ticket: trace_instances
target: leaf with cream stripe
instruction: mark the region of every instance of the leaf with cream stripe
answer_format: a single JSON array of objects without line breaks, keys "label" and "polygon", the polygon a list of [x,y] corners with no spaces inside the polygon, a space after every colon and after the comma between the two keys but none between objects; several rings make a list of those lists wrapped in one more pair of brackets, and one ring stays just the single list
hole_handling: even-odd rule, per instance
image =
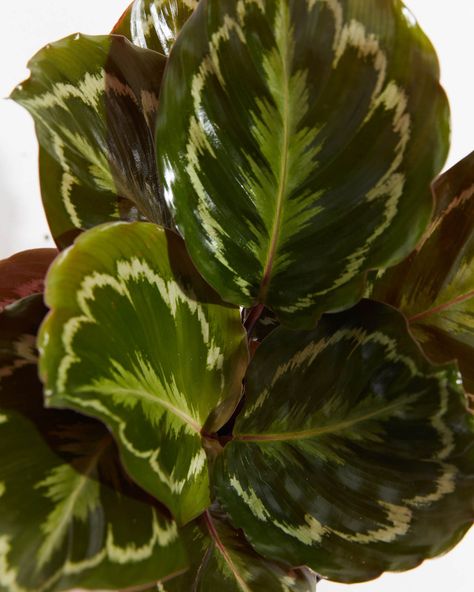
[{"label": "leaf with cream stripe", "polygon": [[35,340],[38,327],[47,311],[40,295],[34,295],[17,302],[0,314],[0,504],[0,590],[6,592],[50,592],[74,588],[113,589],[129,586],[141,586],[186,570],[187,564],[186,553],[179,536],[176,523],[171,520],[166,509],[137,487],[122,470],[113,440],[104,424],[70,411],[44,409],[43,392],[38,376]]},{"label": "leaf with cream stripe", "polygon": [[166,59],[155,52],[136,47],[120,36],[88,36],[76,34],[49,45],[35,55],[29,63],[31,77],[14,90],[11,97],[28,110],[34,118],[40,147],[40,176],[43,202],[51,231],[59,247],[63,248],[71,243],[79,231],[104,222],[121,219],[133,220],[143,218],[170,226],[171,221],[167,207],[162,198],[156,169],[154,129],[161,79]]},{"label": "leaf with cream stripe", "polygon": [[273,310],[284,323],[302,327],[312,323],[322,311],[353,305],[363,292],[364,274],[368,269],[395,264],[412,250],[428,222],[432,206],[429,183],[442,166],[448,147],[448,104],[438,81],[438,67],[434,50],[399,0],[203,0],[185,25],[172,49],[163,82],[157,126],[158,161],[167,202],[171,202],[178,226],[198,269],[225,300],[248,307],[261,302]]},{"label": "leaf with cream stripe", "polygon": [[56,260],[48,276],[46,300],[52,311],[42,328],[40,338],[42,353],[40,367],[46,390],[48,405],[70,407],[99,418],[108,424],[117,439],[124,464],[136,482],[169,507],[179,523],[185,523],[201,513],[209,504],[208,464],[200,433],[217,431],[230,418],[241,395],[241,384],[247,361],[247,349],[238,309],[224,304],[195,270],[179,237],[152,224],[138,222],[106,225],[90,230],[77,239],[75,245]]},{"label": "leaf with cream stripe", "polygon": [[113,30],[112,33],[123,35],[132,41],[137,46],[154,50],[168,57],[172,46],[180,30],[198,4],[198,0],[134,0],[127,9]]},{"label": "leaf with cream stripe", "polygon": [[417,249],[402,263],[382,274],[375,282],[371,296],[400,308],[409,319],[411,330],[427,355],[435,361],[440,362],[456,359],[459,365],[467,393],[474,393],[474,151],[437,179],[433,186],[433,192],[437,202],[436,212],[429,227]]},{"label": "leaf with cream stripe", "polygon": [[234,427],[234,439],[226,447],[216,466],[216,495],[236,527],[241,528],[252,545],[260,554],[295,565],[307,565],[322,575],[338,581],[355,582],[374,578],[383,571],[411,569],[425,559],[444,552],[457,543],[473,522],[472,487],[474,476],[474,419],[468,412],[455,366],[432,366],[410,336],[403,316],[391,307],[366,299],[349,311],[324,315],[315,331],[302,332],[278,328],[263,341],[251,361],[246,378],[245,403]]}]

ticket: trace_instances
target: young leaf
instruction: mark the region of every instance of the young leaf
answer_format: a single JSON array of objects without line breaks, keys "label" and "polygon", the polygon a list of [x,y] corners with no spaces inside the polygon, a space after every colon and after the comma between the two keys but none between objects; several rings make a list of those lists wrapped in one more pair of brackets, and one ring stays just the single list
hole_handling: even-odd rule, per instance
[{"label": "young leaf", "polygon": [[162,592],[210,592],[216,590],[223,592],[260,592],[277,590],[283,592],[312,592],[316,590],[317,576],[309,570],[302,568],[290,569],[258,555],[250,546],[241,532],[234,529],[229,523],[224,513],[217,507],[213,507],[201,517],[185,527],[181,532],[187,544],[189,556],[195,559],[193,567],[184,574],[162,584]]},{"label": "young leaf", "polygon": [[178,521],[183,524],[203,512],[210,503],[207,460],[201,441],[202,430],[216,431],[229,419],[240,397],[242,380],[247,360],[245,337],[237,309],[221,305],[221,301],[196,272],[179,237],[152,224],[139,222],[107,225],[90,230],[77,239],[75,245],[56,261],[47,277],[46,302],[53,310],[42,327],[40,338],[42,350],[40,370],[47,389],[47,405],[66,406],[99,418],[108,424],[117,439],[124,464],[135,481],[169,507]]},{"label": "young leaf", "polygon": [[155,52],[136,47],[120,36],[91,37],[77,34],[45,47],[29,63],[31,77],[13,91],[12,98],[26,108],[34,118],[40,147],[40,170],[43,202],[53,236],[61,248],[71,243],[80,229],[86,229],[106,221],[137,218],[143,216],[157,223],[171,224],[167,207],[161,197],[155,162],[154,130],[157,104],[165,58]]},{"label": "young leaf", "polygon": [[123,35],[129,39],[137,46],[154,50],[168,57],[172,46],[180,30],[198,4],[198,0],[134,0],[114,28],[112,33]]},{"label": "young leaf", "polygon": [[260,344],[247,372],[245,404],[235,424],[234,437],[216,464],[216,494],[235,526],[241,528],[258,553],[294,565],[307,565],[322,575],[338,581],[355,582],[374,578],[385,570],[411,569],[424,559],[446,551],[457,542],[473,522],[472,485],[474,477],[474,418],[468,413],[454,366],[431,366],[412,339],[402,315],[387,305],[366,300],[347,312],[323,316],[316,330],[300,333],[279,327]]},{"label": "young leaf", "polygon": [[44,277],[48,268],[57,254],[56,249],[51,249],[45,248],[28,250],[17,253],[6,259],[0,261],[0,312],[8,305],[17,300],[28,296],[35,293],[39,293],[43,291],[43,287]]},{"label": "young leaf", "polygon": [[409,319],[412,332],[428,356],[439,363],[457,358],[467,392],[474,393],[474,151],[434,182],[433,190],[437,203],[437,209],[432,222],[419,246],[404,262],[386,272],[376,281],[371,296],[400,308]]},{"label": "young leaf", "polygon": [[260,302],[274,310],[283,322],[298,326],[311,324],[322,311],[349,306],[359,300],[366,270],[397,263],[412,250],[428,223],[433,204],[428,185],[444,161],[448,145],[448,104],[438,81],[438,65],[432,47],[400,1],[360,0],[250,1],[202,0],[181,32],[171,52],[163,82],[157,126],[158,161],[167,201],[172,202],[177,223],[197,268],[225,300],[248,307]]},{"label": "young leaf", "polygon": [[185,551],[179,538],[176,525],[156,502],[131,482],[119,464],[117,452],[110,434],[103,424],[69,411],[46,410],[43,406],[42,386],[37,375],[35,340],[37,329],[46,312],[40,294],[19,301],[0,314],[0,505],[0,590],[7,592],[49,592],[81,587],[98,589],[123,587],[148,583],[183,570],[187,567]]}]

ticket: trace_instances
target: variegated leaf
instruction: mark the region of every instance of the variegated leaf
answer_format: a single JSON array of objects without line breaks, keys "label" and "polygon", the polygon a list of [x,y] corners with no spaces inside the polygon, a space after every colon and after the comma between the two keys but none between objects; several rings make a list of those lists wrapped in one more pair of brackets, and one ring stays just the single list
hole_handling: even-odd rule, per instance
[{"label": "variegated leaf", "polygon": [[157,223],[170,224],[169,212],[162,198],[156,170],[154,130],[157,104],[165,58],[155,52],[136,47],[120,36],[91,37],[77,34],[47,46],[34,56],[28,65],[31,71],[31,77],[13,91],[12,98],[26,108],[34,118],[40,147],[40,173],[43,202],[53,236],[60,248],[70,244],[79,231],[104,222],[120,219],[136,219],[142,216]]},{"label": "variegated leaf", "polygon": [[198,4],[198,0],[134,0],[125,12],[113,30],[113,33],[123,35],[140,47],[154,50],[168,57],[172,46],[180,30]]},{"label": "variegated leaf", "polygon": [[211,592],[219,590],[221,592],[312,592],[316,590],[317,576],[308,569],[300,568],[291,569],[259,556],[250,546],[241,532],[234,529],[220,508],[214,506],[201,517],[182,530],[182,535],[187,544],[189,556],[194,559],[192,568],[182,575],[161,584],[161,592]]},{"label": "variegated leaf", "polygon": [[41,295],[34,295],[19,301],[0,313],[0,590],[6,592],[51,592],[77,587],[108,589],[146,584],[184,570],[187,566],[185,550],[179,538],[177,526],[162,507],[130,481],[119,464],[117,451],[109,432],[101,423],[70,411],[46,410],[43,406],[42,386],[38,379],[35,341],[37,329],[46,312]]},{"label": "variegated leaf", "polygon": [[152,224],[139,222],[106,225],[90,230],[77,239],[75,245],[56,261],[48,275],[46,300],[52,311],[42,328],[40,336],[42,351],[40,370],[47,389],[47,405],[66,406],[100,418],[108,424],[117,439],[124,464],[137,483],[167,505],[181,524],[199,515],[209,504],[208,464],[201,440],[201,431],[216,431],[229,419],[240,397],[242,380],[247,360],[245,334],[241,325],[238,309],[221,305],[221,301],[196,272],[179,237]]},{"label": "variegated leaf", "polygon": [[474,394],[474,151],[439,178],[432,187],[437,203],[435,215],[420,245],[405,261],[381,275],[376,281],[371,296],[400,308],[409,319],[412,332],[428,356],[438,362],[457,359],[467,391]]},{"label": "variegated leaf", "polygon": [[216,466],[216,494],[235,526],[243,529],[251,545],[261,554],[294,565],[307,565],[322,575],[338,581],[355,582],[374,578],[385,570],[404,570],[445,551],[458,542],[473,522],[474,448],[474,418],[468,413],[455,366],[431,366],[412,339],[402,314],[384,304],[365,300],[345,313],[323,315],[316,331],[298,332],[278,328],[264,340],[254,356],[247,373],[245,403],[234,427],[234,440],[227,445]]},{"label": "variegated leaf", "polygon": [[225,300],[248,307],[261,302],[275,311],[284,323],[303,326],[313,322],[322,311],[349,306],[361,296],[366,270],[397,263],[412,250],[427,225],[432,207],[429,183],[444,162],[448,144],[448,105],[438,81],[438,64],[431,45],[400,0],[203,0],[182,30],[172,50],[164,78],[157,126],[158,160],[167,201],[172,202],[178,224],[196,266]]},{"label": "variegated leaf", "polygon": [[43,291],[43,285],[44,277],[48,268],[57,254],[56,249],[43,248],[28,250],[17,253],[6,259],[0,261],[0,312],[5,307],[15,301],[35,293],[39,293]]}]

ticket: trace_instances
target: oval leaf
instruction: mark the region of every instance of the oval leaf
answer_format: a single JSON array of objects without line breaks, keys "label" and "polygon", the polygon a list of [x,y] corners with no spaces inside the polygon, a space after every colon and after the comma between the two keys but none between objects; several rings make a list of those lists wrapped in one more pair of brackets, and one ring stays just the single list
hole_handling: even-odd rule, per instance
[{"label": "oval leaf", "polygon": [[216,590],[223,592],[261,592],[281,590],[283,592],[312,592],[316,590],[317,576],[309,570],[302,568],[291,569],[259,556],[250,546],[241,532],[234,529],[221,509],[215,506],[211,509],[206,511],[204,515],[182,530],[182,535],[187,543],[189,556],[194,558],[193,566],[188,572],[162,584],[163,592],[208,592]]},{"label": "oval leaf", "polygon": [[400,308],[409,319],[412,332],[428,356],[439,363],[457,359],[467,391],[474,394],[474,151],[440,177],[433,185],[433,192],[437,201],[437,211],[419,246],[406,260],[377,279],[371,296]]},{"label": "oval leaf", "polygon": [[434,367],[426,360],[410,336],[403,316],[393,309],[377,302],[363,301],[355,308],[340,314],[324,315],[316,331],[296,332],[278,328],[263,341],[250,364],[246,379],[245,405],[235,424],[234,440],[226,446],[216,468],[217,496],[236,527],[242,528],[253,547],[262,555],[297,565],[307,565],[322,575],[338,581],[355,582],[374,578],[385,570],[405,570],[454,546],[473,522],[472,483],[474,476],[474,418],[468,413],[454,367]]},{"label": "oval leaf", "polygon": [[273,309],[284,323],[302,326],[312,322],[323,311],[355,304],[361,292],[365,270],[397,263],[414,248],[428,222],[433,204],[428,184],[444,162],[448,145],[448,105],[438,81],[438,65],[432,47],[400,1],[360,0],[255,1],[203,0],[183,29],[172,50],[163,83],[157,127],[159,165],[167,201],[172,202],[178,224],[196,266],[226,301],[249,307],[259,302]]},{"label": "oval leaf", "polygon": [[52,267],[47,280],[46,301],[53,311],[42,327],[40,342],[43,348],[40,369],[47,388],[48,405],[70,407],[98,417],[108,424],[117,438],[125,466],[136,482],[167,505],[180,523],[185,523],[201,513],[210,503],[206,454],[201,443],[201,430],[218,430],[230,417],[240,397],[242,380],[247,360],[245,337],[237,309],[221,305],[219,298],[204,282],[190,262],[181,239],[174,234],[149,223],[115,223],[87,231]]},{"label": "oval leaf", "polygon": [[0,261],[0,312],[8,305],[17,300],[28,296],[35,293],[41,293],[43,289],[44,280],[47,270],[57,254],[57,249],[44,248],[28,250],[17,253],[6,259]]},{"label": "oval leaf", "polygon": [[154,50],[168,57],[172,46],[180,30],[198,4],[198,0],[135,0],[124,13],[112,32],[116,34],[123,35],[132,41],[137,46]]},{"label": "oval leaf", "polygon": [[99,422],[69,411],[46,410],[43,406],[42,386],[37,375],[35,340],[37,329],[46,312],[40,294],[19,301],[0,314],[0,505],[0,590],[7,592],[52,592],[81,586],[95,589],[114,588],[145,584],[183,570],[187,567],[185,551],[178,536],[177,526],[156,502],[132,483],[120,466],[118,455],[109,431]]},{"label": "oval leaf", "polygon": [[40,147],[40,173],[43,203],[54,239],[61,248],[71,243],[80,229],[86,229],[104,222],[123,218],[135,219],[141,215],[152,221],[166,225],[171,223],[167,207],[161,197],[155,162],[154,129],[159,90],[166,59],[154,52],[136,47],[120,36],[87,36],[76,34],[45,47],[29,63],[31,77],[13,91],[12,98],[26,108],[34,118]]}]

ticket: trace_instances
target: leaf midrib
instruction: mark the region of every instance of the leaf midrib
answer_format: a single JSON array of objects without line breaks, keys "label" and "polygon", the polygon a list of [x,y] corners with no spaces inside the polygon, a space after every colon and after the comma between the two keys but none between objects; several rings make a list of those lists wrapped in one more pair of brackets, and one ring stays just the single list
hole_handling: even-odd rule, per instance
[{"label": "leaf midrib", "polygon": [[81,473],[76,486],[69,496],[65,505],[61,520],[51,535],[46,538],[42,546],[43,548],[47,539],[47,547],[54,550],[58,539],[64,536],[64,529],[67,525],[73,512],[76,501],[86,485],[90,478],[92,473],[97,466],[100,458],[112,442],[112,438],[109,434],[99,442],[97,451],[93,455],[87,465]]},{"label": "leaf midrib", "polygon": [[456,305],[471,299],[474,298],[474,289],[468,292],[441,304],[416,314],[409,318],[408,321],[410,323],[417,322],[421,319],[428,317],[448,309]]},{"label": "leaf midrib", "polygon": [[[270,246],[267,255],[262,280],[260,287],[258,301],[264,304],[268,291],[275,257],[281,232],[284,201],[288,179],[288,156],[290,139],[289,128],[290,109],[289,92],[289,86],[290,82],[289,78],[288,47],[288,35],[286,32],[285,37],[285,54],[282,61],[283,77],[284,81],[283,88],[283,136],[280,163],[279,172],[279,181],[277,193],[277,204],[271,232]],[[288,32],[288,26],[283,29]]]},{"label": "leaf midrib", "polygon": [[267,442],[288,441],[306,439],[339,432],[355,425],[384,414],[392,410],[398,409],[406,404],[406,399],[391,404],[374,411],[331,425],[293,432],[266,434],[236,434],[233,440],[244,441]]},{"label": "leaf midrib", "polygon": [[[130,394],[142,399],[146,400],[152,403],[160,405],[169,411],[184,422],[186,424],[194,431],[200,434],[202,427],[189,415],[169,402],[153,395],[144,390],[114,386],[114,392],[117,393]],[[78,389],[81,391],[89,391],[92,389],[96,390],[96,386],[90,385]]]},{"label": "leaf midrib", "polygon": [[208,510],[204,514],[205,521],[211,538],[214,542],[217,548],[223,557],[232,573],[234,576],[237,583],[243,592],[252,592],[240,575],[226,548],[222,542]]}]

